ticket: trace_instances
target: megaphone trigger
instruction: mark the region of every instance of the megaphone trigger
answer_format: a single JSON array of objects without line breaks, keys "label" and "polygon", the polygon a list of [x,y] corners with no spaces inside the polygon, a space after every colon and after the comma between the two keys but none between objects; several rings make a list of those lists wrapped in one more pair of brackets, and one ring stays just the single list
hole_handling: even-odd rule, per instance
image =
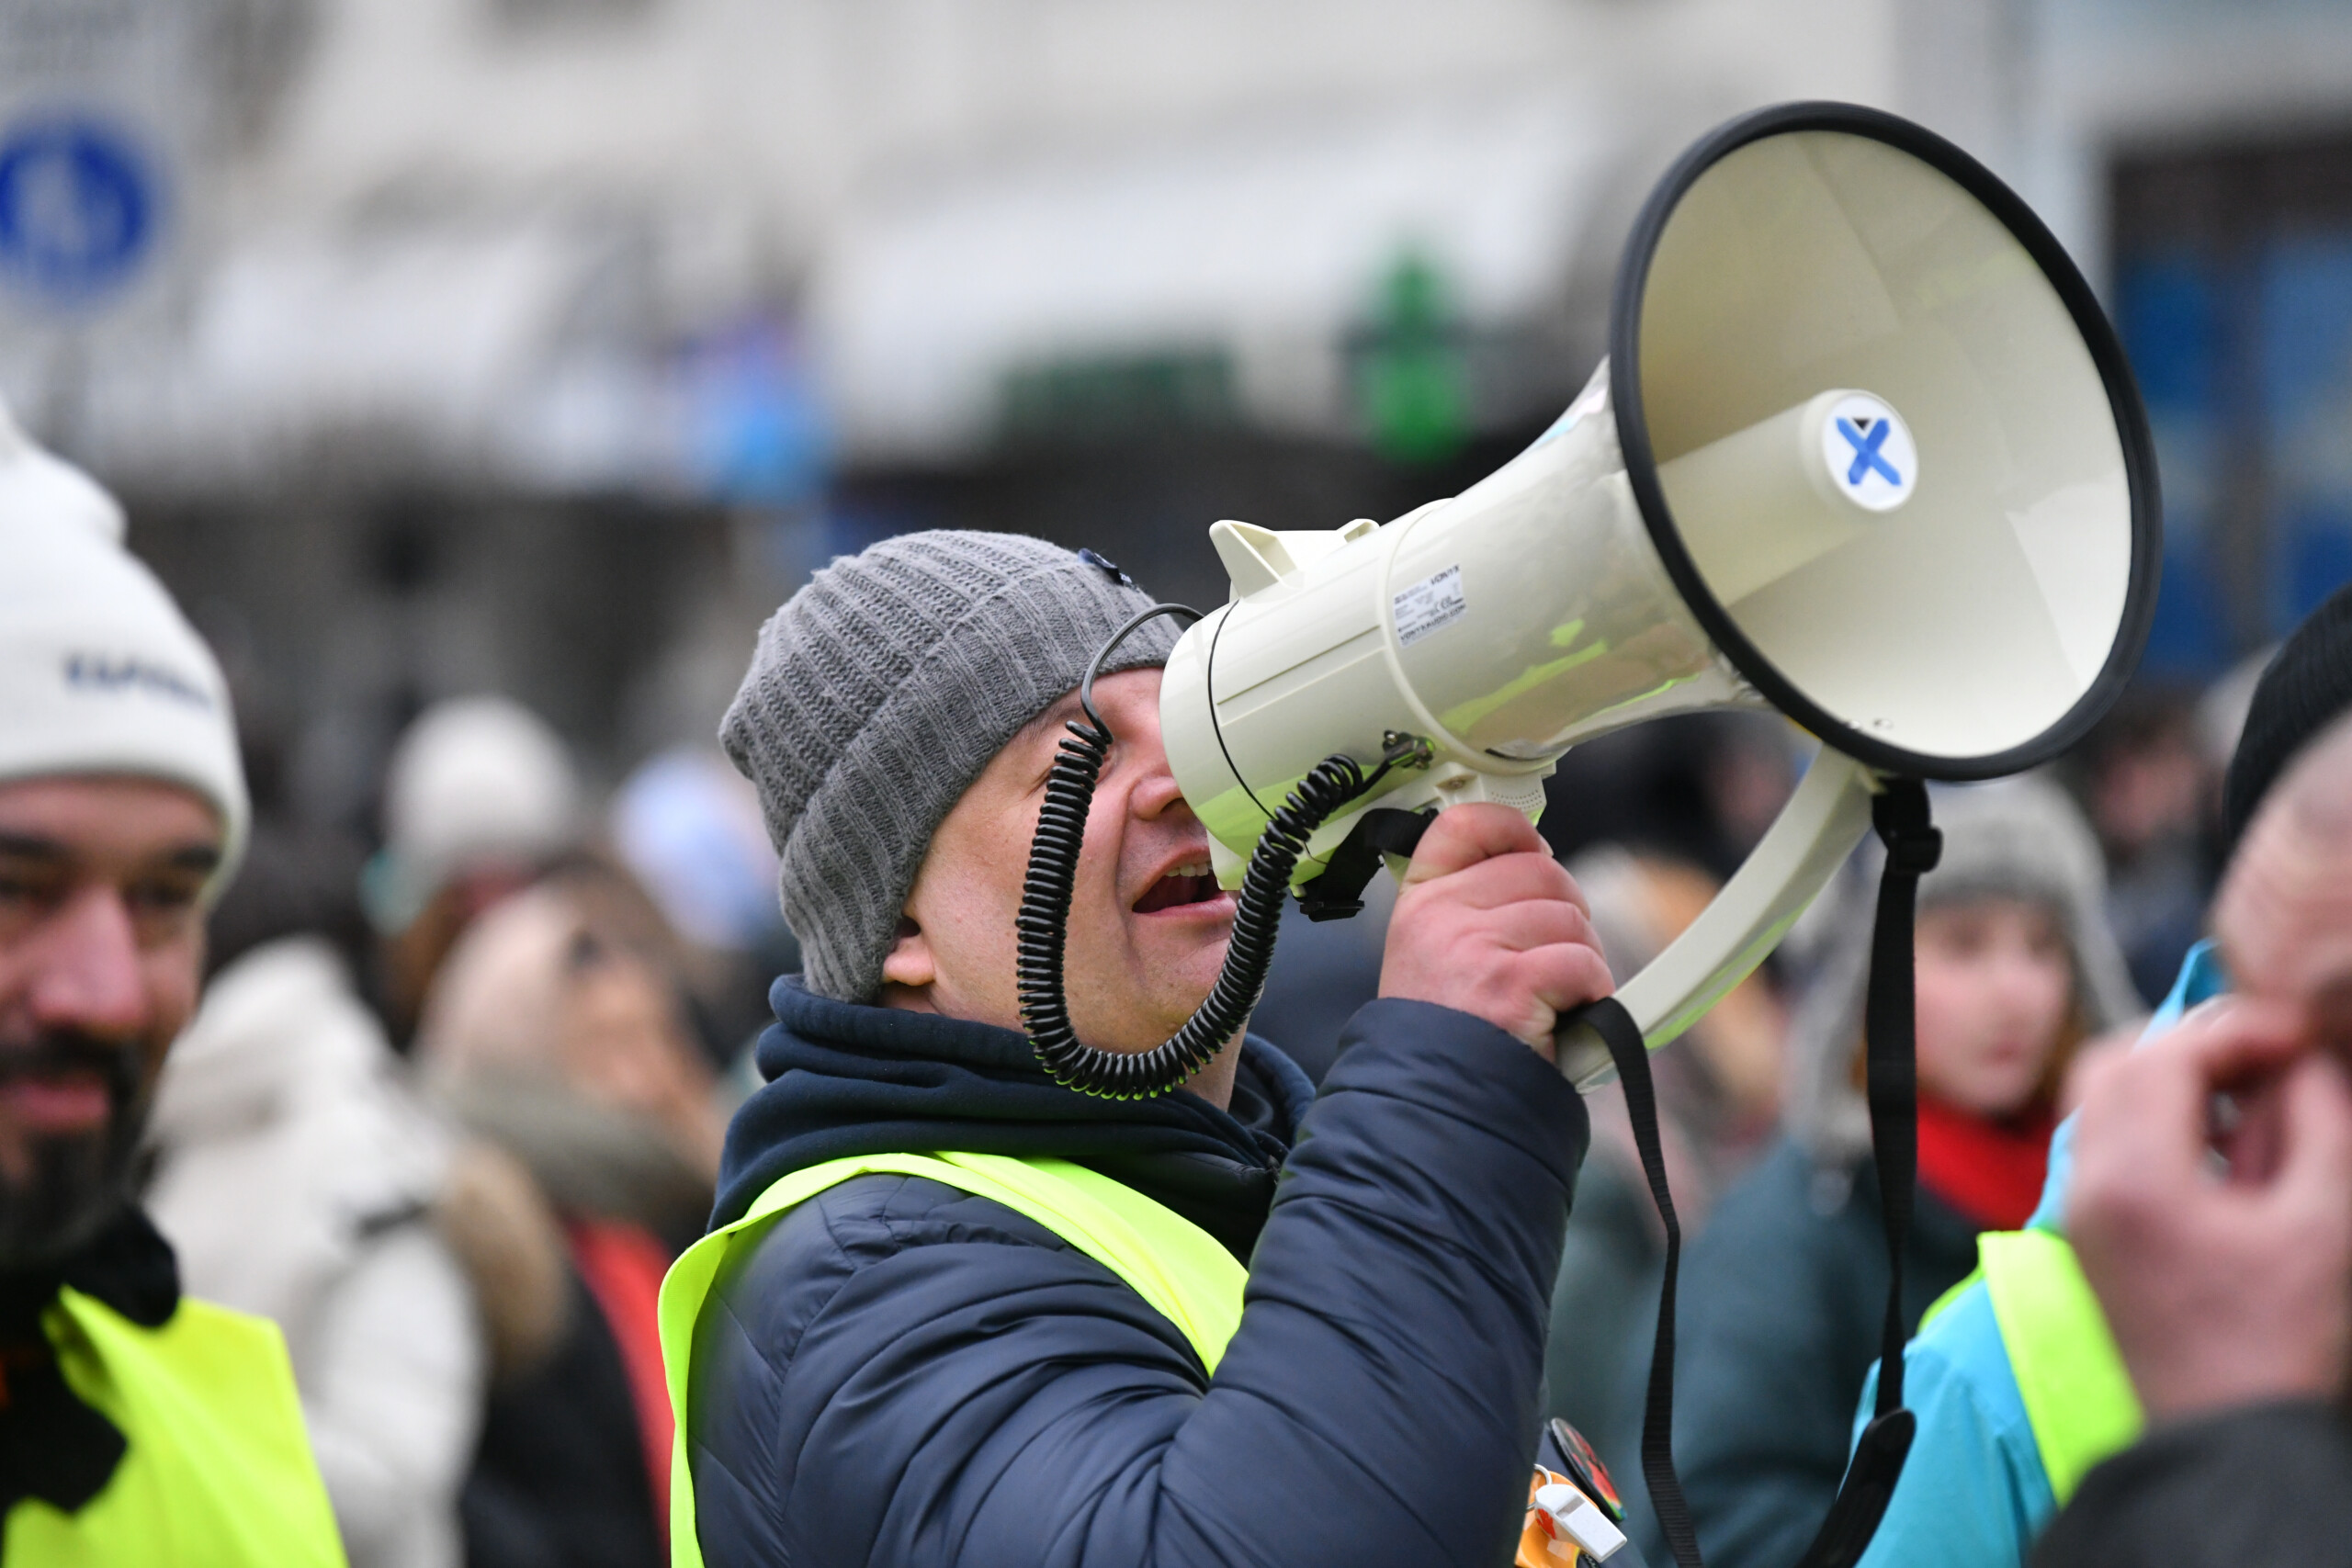
[{"label": "megaphone trigger", "polygon": [[1317,922],[1351,917],[1363,911],[1363,893],[1391,855],[1409,859],[1438,810],[1433,807],[1416,811],[1376,807],[1361,813],[1347,836],[1327,860],[1323,873],[1297,888],[1297,901],[1307,919]]}]

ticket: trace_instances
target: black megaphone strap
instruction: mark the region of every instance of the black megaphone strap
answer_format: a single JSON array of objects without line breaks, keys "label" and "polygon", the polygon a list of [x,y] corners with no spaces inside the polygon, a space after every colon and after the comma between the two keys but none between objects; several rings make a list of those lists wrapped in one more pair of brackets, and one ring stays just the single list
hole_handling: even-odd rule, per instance
[{"label": "black megaphone strap", "polygon": [[[1875,1415],[1860,1439],[1838,1495],[1798,1568],[1852,1568],[1874,1534],[1903,1468],[1917,1424],[1903,1404],[1903,1263],[1914,1203],[1917,1160],[1914,948],[1917,883],[1940,857],[1940,836],[1931,824],[1925,786],[1916,779],[1890,778],[1873,802],[1873,823],[1887,850],[1878,894],[1865,1010],[1867,1093],[1890,1272]],[[1647,1049],[1631,1014],[1613,996],[1587,1005],[1562,1018],[1561,1029],[1587,1023],[1601,1037],[1618,1071],[1641,1164],[1663,1224],[1666,1248],[1641,1449],[1643,1472],[1660,1529],[1678,1568],[1703,1568],[1692,1517],[1680,1487],[1672,1455],[1673,1374],[1680,1230],[1668,1184]]]}]

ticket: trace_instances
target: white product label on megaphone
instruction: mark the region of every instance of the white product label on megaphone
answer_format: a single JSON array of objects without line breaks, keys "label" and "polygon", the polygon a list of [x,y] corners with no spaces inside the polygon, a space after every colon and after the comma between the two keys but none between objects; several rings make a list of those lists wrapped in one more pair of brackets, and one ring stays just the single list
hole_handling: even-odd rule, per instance
[{"label": "white product label on megaphone", "polygon": [[1852,393],[1838,400],[1822,429],[1821,452],[1834,486],[1849,500],[1869,511],[1885,513],[1902,505],[1916,490],[1918,455],[1911,434],[1898,414],[1883,400],[1866,393]]},{"label": "white product label on megaphone", "polygon": [[1409,647],[1420,638],[1455,622],[1466,613],[1466,602],[1463,592],[1461,568],[1454,564],[1392,595],[1392,608],[1399,647]]}]

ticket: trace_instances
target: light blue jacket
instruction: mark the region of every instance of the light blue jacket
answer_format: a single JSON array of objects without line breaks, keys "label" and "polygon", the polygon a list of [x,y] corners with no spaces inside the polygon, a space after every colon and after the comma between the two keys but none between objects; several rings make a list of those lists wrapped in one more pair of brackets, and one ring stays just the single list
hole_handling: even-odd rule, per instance
[{"label": "light blue jacket", "polygon": [[[1918,1423],[1917,1437],[1882,1524],[1858,1568],[2009,1568],[2023,1563],[2034,1539],[2057,1509],[1984,1283],[1979,1278],[1954,1295],[1912,1341],[1905,1351],[1905,1396]],[[2227,985],[2214,945],[2208,941],[2190,951],[2171,992],[2151,1021],[2143,1039],[2171,1029],[2187,1009],[2222,992]],[[2053,1135],[2044,1190],[2028,1226],[2061,1234],[2075,1122],[2070,1116]],[[1857,1438],[1872,1415],[1878,1373],[1874,1367],[1861,1396],[1854,1430]]]}]

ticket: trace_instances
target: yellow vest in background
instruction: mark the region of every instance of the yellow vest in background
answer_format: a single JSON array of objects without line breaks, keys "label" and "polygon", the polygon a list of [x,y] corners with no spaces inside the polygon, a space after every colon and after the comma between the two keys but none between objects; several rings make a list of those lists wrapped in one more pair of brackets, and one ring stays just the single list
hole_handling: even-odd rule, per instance
[{"label": "yellow vest in background", "polygon": [[23,1500],[8,1510],[0,1536],[0,1565],[18,1568],[345,1568],[345,1557],[308,1440],[283,1338],[274,1324],[184,1296],[164,1326],[149,1329],[69,1287],[43,1316],[67,1386],[122,1431],[128,1449],[102,1491],[79,1511],[69,1515],[39,1499]]},{"label": "yellow vest in background", "polygon": [[2048,1231],[2030,1229],[1979,1236],[1981,1272],[2054,1500],[2063,1508],[2091,1468],[2136,1441],[2144,1427],[2144,1416],[2107,1321],[2067,1239]]},{"label": "yellow vest in background", "polygon": [[1036,1222],[1109,1269],[1182,1332],[1212,1375],[1240,1321],[1247,1271],[1216,1238],[1154,1200],[1078,1164],[1057,1159],[944,1153],[859,1155],[795,1170],[765,1190],[740,1219],[703,1238],[678,1259],[663,1281],[659,1306],[660,1332],[675,1425],[671,1495],[673,1568],[702,1568],[687,1450],[690,1361],[695,1325],[736,1235],[838,1183],[865,1173],[888,1172],[922,1177],[992,1200]]}]

